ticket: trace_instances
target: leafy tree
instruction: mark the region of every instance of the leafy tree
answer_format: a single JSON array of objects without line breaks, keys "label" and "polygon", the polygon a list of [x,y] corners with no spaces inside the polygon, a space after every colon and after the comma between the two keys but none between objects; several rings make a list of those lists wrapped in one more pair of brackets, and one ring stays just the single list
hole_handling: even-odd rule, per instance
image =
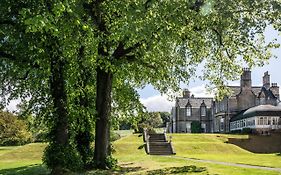
[{"label": "leafy tree", "polygon": [[155,128],[156,128],[160,127],[163,123],[163,121],[159,112],[150,112],[149,115],[149,117],[147,121],[149,124],[151,126]]},{"label": "leafy tree", "polygon": [[12,113],[0,111],[0,145],[10,146],[21,145],[28,143],[30,143],[32,140],[32,136],[30,132],[28,130],[26,123],[22,120],[18,119],[17,116],[13,115]]},{"label": "leafy tree", "polygon": [[[219,95],[228,91],[225,87],[226,80],[235,80],[241,72],[241,63],[246,62],[249,66],[260,65],[271,57],[270,48],[278,47],[273,43],[265,43],[263,33],[266,26],[272,24],[276,29],[280,24],[280,2],[276,0],[261,1],[257,0],[250,1],[244,0],[232,1],[228,0],[218,1],[209,0],[171,1],[160,1],[146,0],[134,1],[100,0],[38,1],[32,0],[20,1],[2,0],[0,10],[0,30],[1,46],[0,50],[1,94],[4,102],[8,103],[9,99],[30,97],[30,110],[41,113],[50,130],[50,143],[45,160],[52,169],[52,174],[63,174],[63,169],[67,168],[72,169],[78,166],[81,159],[77,154],[75,137],[80,133],[85,137],[91,129],[95,127],[95,145],[94,160],[97,168],[106,168],[110,151],[109,137],[110,133],[111,111],[119,108],[124,111],[113,114],[124,115],[127,109],[130,113],[142,112],[140,103],[132,103],[133,100],[139,101],[135,89],[140,88],[149,83],[164,94],[169,89],[177,90],[180,82],[188,83],[189,78],[194,75],[197,65],[201,63],[205,64],[203,79],[207,79],[212,84],[220,90]],[[86,140],[82,145],[87,145],[91,140]],[[84,154],[81,150],[79,156]]]},{"label": "leafy tree", "polygon": [[162,127],[166,127],[166,123],[169,122],[170,122],[170,113],[168,112],[159,112],[163,121]]}]

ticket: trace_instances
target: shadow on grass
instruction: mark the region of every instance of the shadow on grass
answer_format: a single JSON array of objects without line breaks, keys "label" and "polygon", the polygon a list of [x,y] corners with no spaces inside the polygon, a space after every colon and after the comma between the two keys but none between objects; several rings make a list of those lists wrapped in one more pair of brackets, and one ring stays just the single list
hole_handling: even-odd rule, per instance
[{"label": "shadow on grass", "polygon": [[280,156],[281,156],[281,153],[278,153],[275,155]]},{"label": "shadow on grass", "polygon": [[87,175],[115,175],[126,174],[132,172],[137,172],[143,170],[143,168],[139,167],[118,167],[117,169],[113,170],[94,170],[87,172]]},{"label": "shadow on grass", "polygon": [[48,169],[44,166],[41,164],[35,164],[33,165],[20,167],[16,168],[4,169],[0,170],[0,175],[31,175],[46,175],[50,173]]},{"label": "shadow on grass", "polygon": [[147,172],[148,175],[157,175],[174,174],[191,173],[200,173],[208,170],[204,167],[197,167],[193,165],[190,166],[176,167],[171,167],[162,169],[152,170]]}]

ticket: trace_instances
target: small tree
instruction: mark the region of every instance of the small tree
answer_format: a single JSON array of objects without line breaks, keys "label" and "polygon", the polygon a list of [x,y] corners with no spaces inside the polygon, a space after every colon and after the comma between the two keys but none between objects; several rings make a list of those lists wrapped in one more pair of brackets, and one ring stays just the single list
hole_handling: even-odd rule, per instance
[{"label": "small tree", "polygon": [[32,141],[32,137],[31,133],[27,130],[27,126],[25,122],[23,120],[19,120],[16,116],[11,113],[7,112],[0,112],[0,145],[7,145],[11,146],[18,145],[22,145],[28,143]]}]

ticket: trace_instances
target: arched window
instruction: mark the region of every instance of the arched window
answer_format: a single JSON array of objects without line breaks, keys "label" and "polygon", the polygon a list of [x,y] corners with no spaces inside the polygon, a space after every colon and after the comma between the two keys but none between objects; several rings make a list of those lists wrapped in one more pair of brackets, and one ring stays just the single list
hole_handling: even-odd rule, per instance
[{"label": "arched window", "polygon": [[200,107],[200,114],[202,117],[206,116],[206,106],[204,102],[204,99]]},{"label": "arched window", "polygon": [[190,103],[189,104],[189,100],[186,106],[186,117],[191,117],[192,113],[192,107]]}]

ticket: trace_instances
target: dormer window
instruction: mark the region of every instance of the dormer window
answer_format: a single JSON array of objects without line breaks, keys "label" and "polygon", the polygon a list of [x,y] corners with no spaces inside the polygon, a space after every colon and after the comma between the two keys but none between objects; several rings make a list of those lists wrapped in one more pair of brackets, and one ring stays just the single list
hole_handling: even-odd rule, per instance
[{"label": "dormer window", "polygon": [[204,99],[200,107],[200,114],[202,117],[206,116],[206,106],[204,102]]},{"label": "dormer window", "polygon": [[188,104],[186,106],[186,117],[190,117],[192,113],[192,107],[190,103],[188,101]]}]

